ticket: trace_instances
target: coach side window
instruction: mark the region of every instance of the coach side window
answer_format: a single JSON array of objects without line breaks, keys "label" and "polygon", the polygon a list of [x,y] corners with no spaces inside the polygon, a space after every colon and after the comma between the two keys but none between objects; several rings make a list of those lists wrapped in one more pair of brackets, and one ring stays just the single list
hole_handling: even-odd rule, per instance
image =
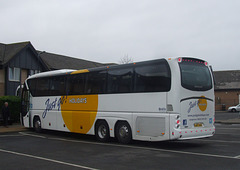
[{"label": "coach side window", "polygon": [[89,94],[101,94],[105,93],[106,89],[106,82],[107,76],[106,71],[102,71],[100,72],[92,72],[88,73],[87,77],[86,86],[86,93]]},{"label": "coach side window", "polygon": [[132,84],[133,72],[133,68],[125,68],[121,69],[117,69],[109,70],[108,73],[108,88],[107,92],[110,93],[131,93],[132,91]]},{"label": "coach side window", "polygon": [[32,96],[36,96],[36,89],[37,79],[29,79],[27,82],[30,92],[32,95]]},{"label": "coach side window", "polygon": [[61,76],[57,77],[52,77],[50,80],[50,95],[55,96],[57,96],[66,95],[65,84],[65,78],[64,76]]},{"label": "coach side window", "polygon": [[35,95],[38,96],[49,96],[50,92],[50,90],[49,86],[50,88],[49,84],[50,86],[49,82],[49,78],[39,78],[38,80],[37,78],[36,90]]},{"label": "coach side window", "polygon": [[138,66],[135,68],[135,75],[134,92],[160,92],[169,91],[170,89],[170,85],[171,81],[170,76],[170,70],[165,62],[161,62],[153,64]]},{"label": "coach side window", "polygon": [[86,74],[76,74],[74,75],[70,75],[67,80],[67,95],[79,95],[84,94],[85,90],[85,80]]}]

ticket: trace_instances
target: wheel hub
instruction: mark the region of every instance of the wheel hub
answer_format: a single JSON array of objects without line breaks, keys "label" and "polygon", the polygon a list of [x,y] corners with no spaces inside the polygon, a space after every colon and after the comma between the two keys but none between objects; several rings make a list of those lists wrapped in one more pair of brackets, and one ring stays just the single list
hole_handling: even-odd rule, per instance
[{"label": "wheel hub", "polygon": [[126,138],[124,137],[128,136],[128,132],[129,132],[127,127],[126,126],[122,126],[119,130],[120,133],[119,133],[122,138]]},{"label": "wheel hub", "polygon": [[104,138],[105,138],[107,134],[107,130],[105,126],[103,125],[101,125],[98,129],[98,133],[99,137],[103,139]]},{"label": "wheel hub", "polygon": [[35,126],[36,128],[40,128],[41,126],[41,122],[39,120],[35,122]]}]

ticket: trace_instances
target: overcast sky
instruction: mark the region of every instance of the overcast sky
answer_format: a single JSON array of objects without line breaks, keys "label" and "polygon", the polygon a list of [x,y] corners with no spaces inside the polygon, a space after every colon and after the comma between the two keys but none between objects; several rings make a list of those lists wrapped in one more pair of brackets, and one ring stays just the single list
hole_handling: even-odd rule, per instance
[{"label": "overcast sky", "polygon": [[240,0],[20,0],[0,0],[0,43],[12,43],[26,41],[30,41],[36,49],[40,50],[104,63],[117,62],[125,55],[132,57],[134,61],[140,61],[166,57],[187,56],[194,56],[206,60],[213,66],[214,70],[240,70]]}]

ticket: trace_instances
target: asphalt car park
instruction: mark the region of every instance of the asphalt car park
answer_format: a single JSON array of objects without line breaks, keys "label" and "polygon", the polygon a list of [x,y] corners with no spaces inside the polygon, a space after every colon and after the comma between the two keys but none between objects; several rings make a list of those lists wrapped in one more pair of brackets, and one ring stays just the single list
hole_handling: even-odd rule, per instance
[{"label": "asphalt car park", "polygon": [[216,120],[226,120],[231,119],[240,118],[240,112],[230,112],[224,111],[222,112],[217,112],[215,115]]},{"label": "asphalt car park", "polygon": [[101,143],[95,140],[94,136],[74,134],[52,131],[45,131],[42,133],[36,133],[31,130],[19,132],[0,133],[0,169],[87,169],[240,169],[240,124],[216,124],[216,133],[213,137],[209,138],[191,140],[177,141],[153,142],[148,142],[134,141],[128,145],[124,145],[120,144],[114,139],[107,143]]}]

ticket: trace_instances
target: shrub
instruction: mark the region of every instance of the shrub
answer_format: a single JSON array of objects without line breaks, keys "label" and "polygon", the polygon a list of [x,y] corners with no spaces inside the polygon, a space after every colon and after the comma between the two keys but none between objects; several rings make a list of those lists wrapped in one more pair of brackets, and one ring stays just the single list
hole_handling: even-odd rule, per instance
[{"label": "shrub", "polygon": [[13,122],[19,122],[20,120],[20,107],[21,101],[20,97],[14,96],[1,96],[0,99],[0,112],[2,112],[2,108],[5,102],[8,102],[11,114],[10,117]]}]

